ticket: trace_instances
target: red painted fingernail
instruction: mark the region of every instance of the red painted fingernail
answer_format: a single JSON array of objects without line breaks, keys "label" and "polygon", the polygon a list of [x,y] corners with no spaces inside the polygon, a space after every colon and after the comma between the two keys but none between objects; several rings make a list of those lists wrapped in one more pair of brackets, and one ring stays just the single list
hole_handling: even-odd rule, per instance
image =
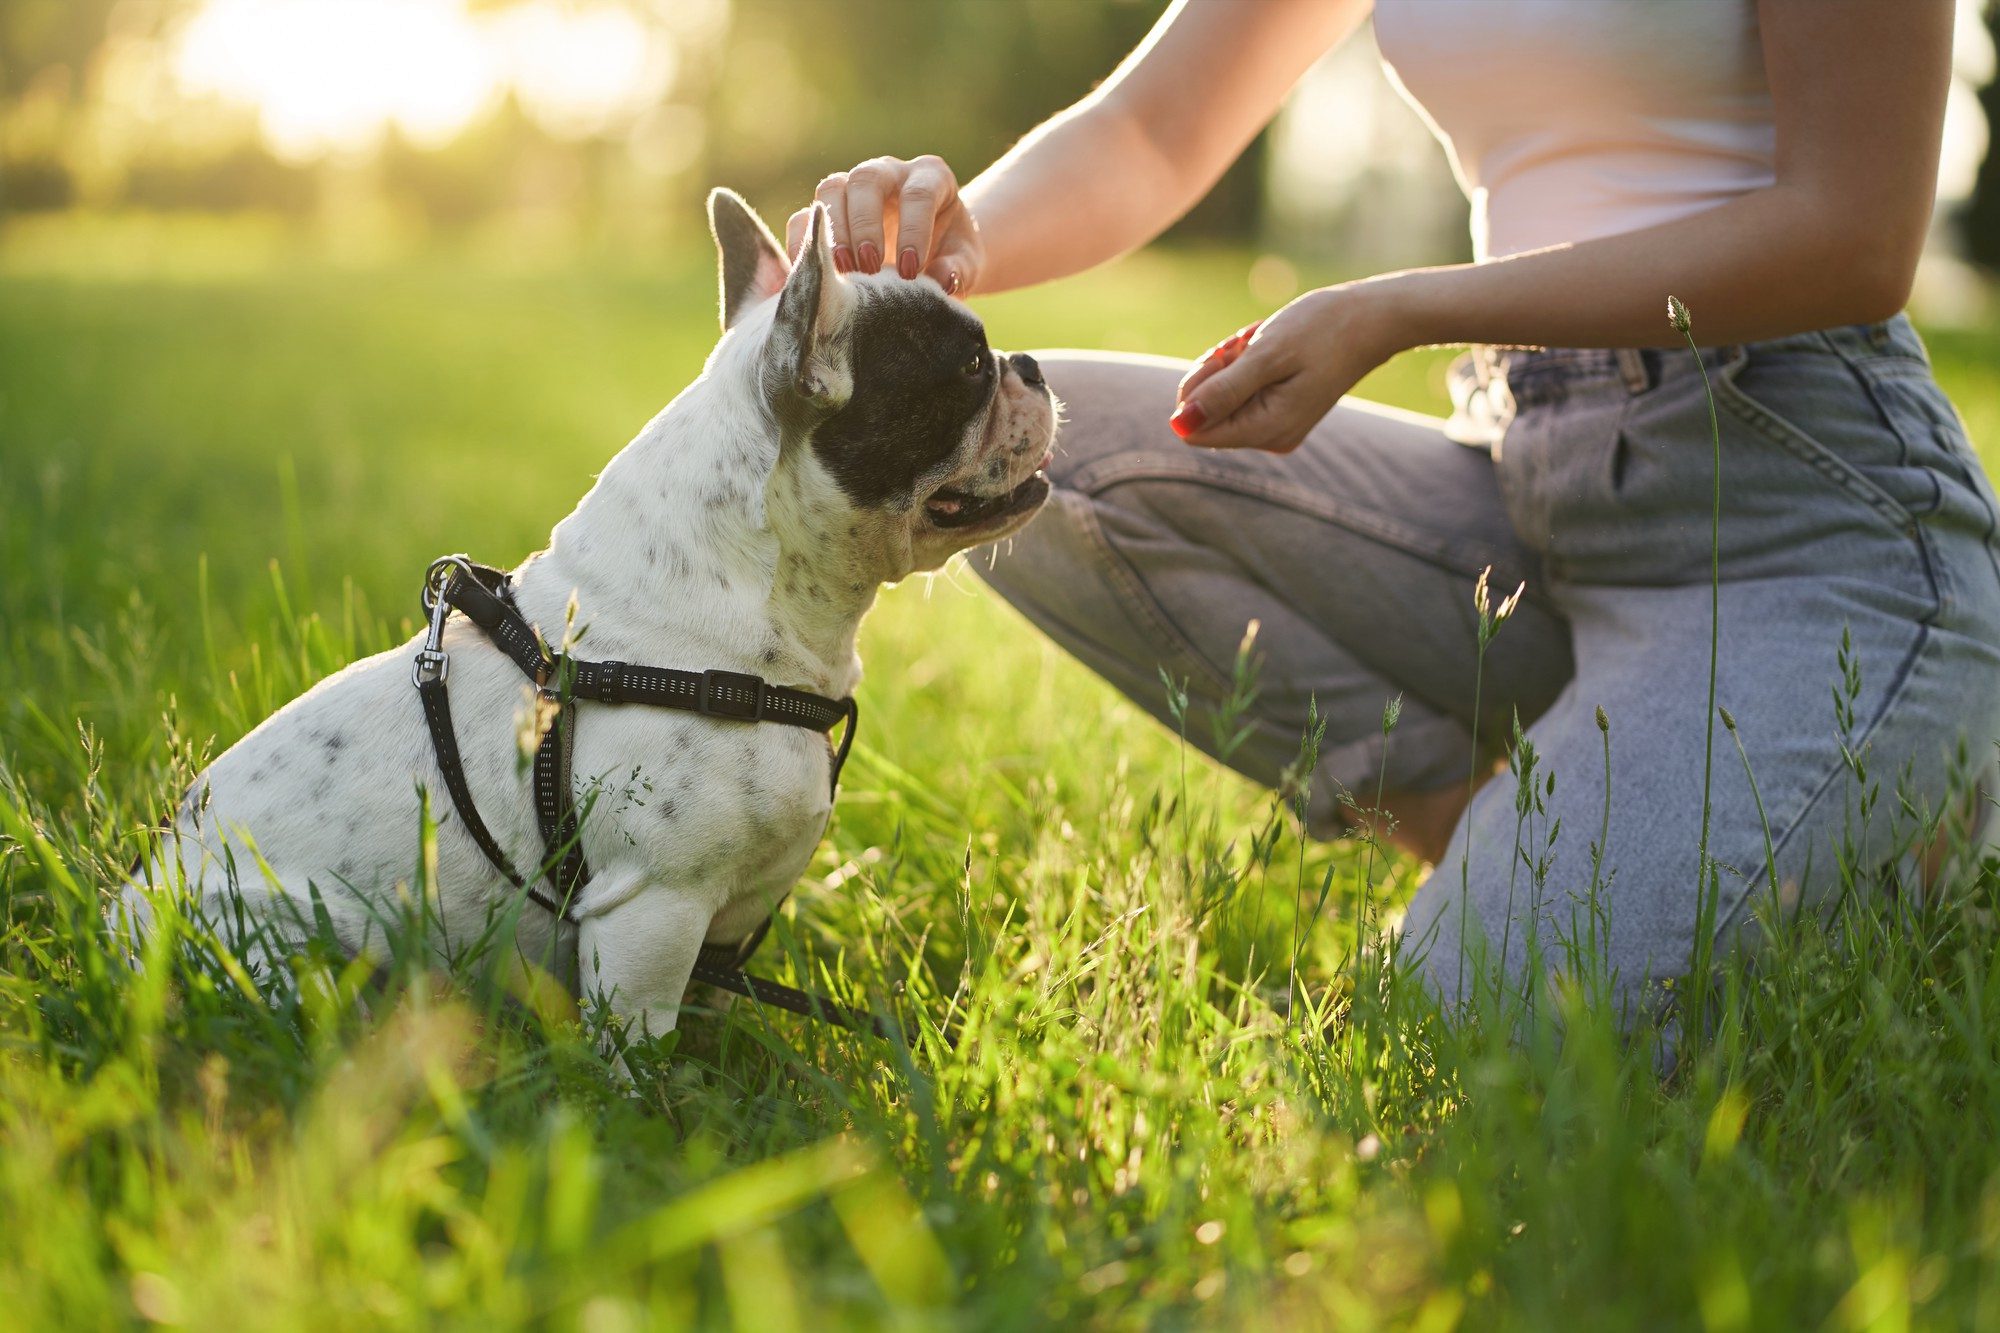
[{"label": "red painted fingernail", "polygon": [[956,295],[960,288],[961,282],[959,273],[955,270],[948,271],[945,287],[946,293]]},{"label": "red painted fingernail", "polygon": [[1184,439],[1201,430],[1206,420],[1205,411],[1198,402],[1190,401],[1181,405],[1170,419],[1169,424],[1176,434]]},{"label": "red painted fingernail", "polygon": [[833,257],[836,269],[839,273],[847,273],[852,271],[855,265],[853,250],[849,245],[843,243],[834,247],[833,252]]},{"label": "red painted fingernail", "polygon": [[899,254],[897,269],[900,276],[906,280],[913,280],[919,274],[919,256],[914,247],[904,247]]},{"label": "red painted fingernail", "polygon": [[871,274],[879,272],[881,264],[881,254],[875,243],[863,241],[858,248],[859,266],[863,272]]}]

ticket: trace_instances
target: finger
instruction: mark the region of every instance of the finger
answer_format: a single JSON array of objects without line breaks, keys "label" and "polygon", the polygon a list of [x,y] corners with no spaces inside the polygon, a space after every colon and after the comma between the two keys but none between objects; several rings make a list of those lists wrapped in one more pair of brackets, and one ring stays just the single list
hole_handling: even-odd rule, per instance
[{"label": "finger", "polygon": [[793,212],[787,222],[785,247],[788,258],[794,263],[797,261],[801,245],[807,232],[811,217],[811,206]]},{"label": "finger", "polygon": [[857,267],[861,272],[872,274],[880,271],[885,246],[885,215],[899,191],[907,172],[907,164],[892,158],[877,158],[864,163],[848,173],[847,196],[847,214]]},{"label": "finger", "polygon": [[934,252],[924,270],[942,286],[948,294],[963,297],[971,291],[977,271],[977,258],[971,246],[966,242],[947,236],[936,239]]},{"label": "finger", "polygon": [[1204,351],[1193,367],[1182,377],[1177,386],[1177,402],[1185,402],[1198,386],[1219,372],[1232,366],[1242,353],[1242,345],[1231,339],[1217,344]]},{"label": "finger", "polygon": [[1293,430],[1290,424],[1293,414],[1286,384],[1282,383],[1260,390],[1227,418],[1187,437],[1187,443],[1199,447],[1217,449],[1252,449],[1273,452],[1288,452],[1297,446],[1304,432]]},{"label": "finger", "polygon": [[1252,346],[1235,363],[1210,373],[1197,390],[1186,395],[1170,422],[1177,434],[1192,442],[1202,442],[1262,390],[1286,377],[1275,356]]},{"label": "finger", "polygon": [[1230,363],[1223,361],[1219,346],[1209,350],[1183,377],[1177,387],[1177,405],[1186,403],[1198,388]]},{"label": "finger", "polygon": [[829,216],[829,236],[836,271],[843,273],[852,272],[855,266],[855,254],[849,238],[847,196],[848,172],[830,174],[822,180],[815,189],[815,199],[826,206]]},{"label": "finger", "polygon": [[949,167],[936,155],[924,155],[913,160],[900,191],[898,205],[897,270],[904,279],[916,278],[929,261],[935,221],[940,214],[948,210],[956,201],[955,181]]},{"label": "finger", "polygon": [[1261,325],[1260,320],[1239,330],[1229,338],[1207,349],[1197,361],[1194,367],[1182,378],[1177,387],[1177,402],[1185,402],[1198,386],[1216,373],[1234,364],[1243,354]]}]

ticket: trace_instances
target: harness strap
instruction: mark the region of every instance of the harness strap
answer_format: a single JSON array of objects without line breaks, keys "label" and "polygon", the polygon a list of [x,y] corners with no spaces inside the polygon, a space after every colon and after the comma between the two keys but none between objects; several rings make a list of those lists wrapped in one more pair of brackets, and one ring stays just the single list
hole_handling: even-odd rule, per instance
[{"label": "harness strap", "polygon": [[[591,878],[580,840],[580,819],[572,795],[576,699],[670,707],[745,723],[772,722],[824,732],[846,723],[831,756],[831,786],[835,792],[858,725],[858,707],[852,698],[834,699],[790,687],[770,685],[752,674],[715,670],[692,672],[609,661],[591,662],[552,652],[514,604],[509,574],[452,555],[434,562],[425,580],[424,603],[431,629],[413,670],[438,764],[456,810],[478,848],[505,878],[561,922],[569,921],[568,906]],[[558,709],[533,759],[534,810],[548,858],[533,880],[518,874],[479,815],[461,763],[447,692],[448,660],[441,647],[444,622],[455,608],[483,631]],[[746,974],[742,967],[770,929],[769,915],[743,942],[701,946],[690,979],[847,1029],[891,1038],[895,1030],[878,1018],[839,1005],[825,996]],[[555,897],[539,882],[546,876]]]},{"label": "harness strap", "polygon": [[[873,1015],[840,1006],[824,995],[795,988],[744,972],[740,967],[715,966],[698,957],[691,974],[691,980],[718,987],[760,1003],[776,1007],[852,1031],[865,1032],[889,1040],[896,1039],[900,1031],[886,1021]],[[723,952],[735,953],[734,946],[721,946]],[[704,946],[704,956],[714,946]]]},{"label": "harness strap", "polygon": [[441,775],[465,829],[492,865],[512,884],[540,906],[561,918],[564,914],[562,906],[537,882],[527,880],[516,870],[480,816],[466,780],[457,744],[444,671],[426,678],[420,662],[417,687]]},{"label": "harness strap", "polygon": [[532,765],[534,804],[539,832],[552,864],[549,875],[564,902],[574,902],[592,878],[581,846],[580,819],[573,799],[572,764],[575,729],[575,706],[559,689],[557,712],[537,749]]},{"label": "harness strap", "polygon": [[748,936],[735,943],[702,945],[691,975],[691,981],[715,986],[759,1003],[770,1005],[854,1031],[868,1032],[885,1039],[893,1039],[899,1034],[890,1024],[872,1015],[843,1006],[818,992],[805,991],[744,972],[743,967],[772,927],[773,917],[768,914]]},{"label": "harness strap", "polygon": [[834,699],[790,687],[769,684],[756,675],[720,670],[698,672],[635,665],[614,660],[589,662],[569,658],[574,670],[566,690],[570,697],[613,704],[639,704],[684,709],[719,718],[745,722],[776,722],[827,733],[852,715],[852,699]]}]

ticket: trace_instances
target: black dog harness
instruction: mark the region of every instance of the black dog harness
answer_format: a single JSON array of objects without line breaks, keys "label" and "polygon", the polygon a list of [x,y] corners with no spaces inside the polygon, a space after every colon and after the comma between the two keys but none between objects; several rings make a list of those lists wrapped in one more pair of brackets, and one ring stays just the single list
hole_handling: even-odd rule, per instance
[{"label": "black dog harness", "polygon": [[[432,562],[421,595],[430,627],[413,672],[440,772],[464,827],[492,865],[528,898],[566,924],[576,923],[568,909],[591,878],[579,839],[580,818],[571,793],[576,701],[674,708],[738,724],[777,723],[827,733],[846,722],[832,755],[831,778],[835,790],[859,720],[855,702],[768,683],[756,675],[720,670],[695,672],[608,661],[590,662],[552,651],[516,606],[509,574],[454,554]],[[478,813],[460,759],[447,688],[449,661],[441,646],[445,623],[454,609],[478,628],[516,665],[557,713],[532,759],[534,806],[546,859],[527,876],[516,870]],[[768,916],[743,942],[701,946],[691,979],[849,1029],[890,1035],[882,1021],[847,1009],[820,995],[747,974],[741,969],[771,927]]]}]

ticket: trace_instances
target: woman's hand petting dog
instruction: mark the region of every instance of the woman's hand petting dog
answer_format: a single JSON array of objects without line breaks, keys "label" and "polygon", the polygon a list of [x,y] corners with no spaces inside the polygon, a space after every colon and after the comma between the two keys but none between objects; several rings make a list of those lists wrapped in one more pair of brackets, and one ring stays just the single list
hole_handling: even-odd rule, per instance
[{"label": "woman's hand petting dog", "polygon": [[[935,154],[907,160],[884,156],[823,178],[815,189],[815,201],[828,209],[835,266],[842,273],[875,274],[889,263],[905,280],[929,273],[948,293],[963,296],[975,287],[986,253],[977,223],[962,197],[953,170]],[[787,226],[787,252],[796,255],[811,206],[792,215]]]},{"label": "woman's hand petting dog", "polygon": [[1209,349],[1180,383],[1177,408],[1169,422],[1176,433],[1193,445],[1215,448],[1248,448],[1283,453],[1296,449],[1313,426],[1367,374],[1403,348],[1380,298],[1387,285],[1361,281],[1307,292],[1272,315]]}]

